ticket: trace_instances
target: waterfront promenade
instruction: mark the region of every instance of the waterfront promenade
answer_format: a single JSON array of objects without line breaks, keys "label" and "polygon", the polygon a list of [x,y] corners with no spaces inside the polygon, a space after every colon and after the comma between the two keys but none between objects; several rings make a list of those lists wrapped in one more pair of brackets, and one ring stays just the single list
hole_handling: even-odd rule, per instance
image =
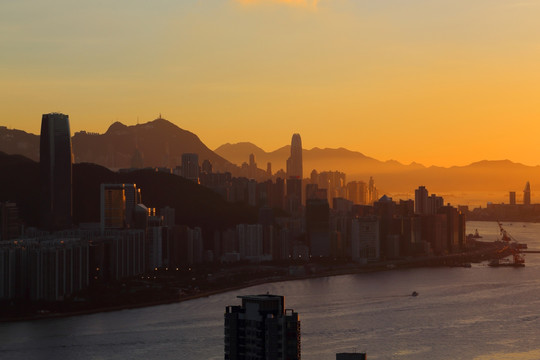
[{"label": "waterfront promenade", "polygon": [[129,279],[103,288],[93,289],[92,294],[86,294],[87,298],[78,299],[50,304],[24,304],[25,308],[15,308],[11,311],[7,307],[0,315],[0,321],[12,321],[42,319],[54,317],[62,317],[151,306],[185,301],[267,283],[354,274],[424,267],[463,266],[470,263],[508,256],[507,252],[498,253],[505,246],[499,242],[477,242],[475,249],[460,253],[437,256],[426,256],[395,259],[361,265],[353,262],[326,261],[322,262],[298,263],[294,265],[284,264],[247,264],[210,269],[191,269],[187,272],[176,273],[163,270],[134,279]]}]

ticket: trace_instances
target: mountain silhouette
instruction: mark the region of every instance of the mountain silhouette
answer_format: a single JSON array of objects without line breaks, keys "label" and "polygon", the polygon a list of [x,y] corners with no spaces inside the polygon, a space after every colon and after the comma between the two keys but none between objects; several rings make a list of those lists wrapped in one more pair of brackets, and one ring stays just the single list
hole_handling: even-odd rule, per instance
[{"label": "mountain silhouette", "polygon": [[[212,151],[194,134],[179,127],[164,119],[160,118],[148,123],[128,126],[119,122],[113,123],[105,134],[93,134],[82,131],[75,134],[72,139],[75,163],[86,162],[95,163],[110,169],[130,168],[136,159],[140,167],[166,167],[173,168],[181,164],[181,154],[186,153],[198,153],[200,165],[206,159],[211,161],[215,172],[230,171],[235,177],[242,173],[238,167],[245,162],[249,162],[249,155],[253,154],[260,170],[256,173],[258,180],[263,181],[267,163],[271,161],[274,174],[281,169],[286,169],[286,160],[290,155],[290,146],[286,145],[273,151],[268,152],[249,142],[233,144],[227,143]],[[463,166],[442,167],[434,166],[426,167],[418,163],[404,164],[394,160],[380,161],[356,151],[352,151],[344,148],[332,149],[303,149],[304,177],[309,178],[312,170],[323,171],[340,171],[347,174],[347,181],[358,180],[367,182],[372,175],[381,193],[403,193],[409,196],[414,196],[414,189],[421,185],[426,185],[431,193],[496,191],[501,193],[515,190],[519,197],[526,181],[531,181],[534,202],[535,180],[540,178],[540,167],[524,165],[507,160],[482,160]],[[39,136],[21,131],[0,126],[0,150],[8,154],[18,154],[23,155],[35,161],[39,161]]]},{"label": "mountain silhouette", "polygon": [[[303,149],[304,177],[309,177],[312,170],[315,169],[319,172],[324,171],[339,171],[344,172],[354,177],[369,174],[405,171],[424,168],[424,166],[416,163],[409,165],[405,165],[393,160],[383,162],[367,156],[359,152],[353,151],[343,148],[331,149],[333,148],[320,148],[316,147],[311,149]],[[275,171],[281,168],[285,169],[286,160],[290,155],[290,145],[284,146],[273,151],[267,152],[255,145],[248,142],[233,144],[228,143],[221,146],[214,150],[218,154],[232,162],[238,165],[245,161],[249,158],[249,154],[253,153],[258,164],[272,163],[272,167]]]},{"label": "mountain silhouette", "polygon": [[181,157],[183,153],[195,153],[199,155],[199,164],[208,159],[217,171],[229,171],[234,167],[231,163],[212,151],[194,134],[179,127],[165,119],[160,118],[147,123],[128,126],[118,122],[112,124],[105,134],[92,134],[84,132],[77,132],[72,139],[75,162],[84,162],[95,163],[113,169],[132,167],[134,156],[140,156],[144,167],[162,167],[173,168],[181,165]]},{"label": "mountain silhouette", "polygon": [[24,156],[35,161],[39,161],[39,145],[40,139],[39,135],[32,134],[21,130],[13,129],[9,129],[4,126],[0,126],[0,151],[6,154],[16,154]]},{"label": "mountain silhouette", "polygon": [[[420,185],[425,185],[433,193],[460,192],[479,192],[492,191],[501,192],[516,191],[519,195],[526,181],[532,180],[530,185],[534,185],[534,179],[540,178],[540,166],[529,166],[507,160],[483,160],[464,166],[441,167],[435,166],[428,167],[414,162],[407,165],[394,160],[382,161],[369,157],[361,153],[342,148],[334,149],[323,148],[303,149],[304,177],[309,178],[311,171],[315,168],[318,172],[325,171],[340,171],[347,174],[347,181],[358,180],[368,182],[370,175],[375,178],[377,186],[381,192],[402,193],[414,198],[414,190]],[[255,145],[247,142],[235,144],[227,143],[215,149],[216,153],[236,164],[246,160],[251,152],[255,155],[258,165],[271,161],[274,171],[285,167],[286,160],[290,154],[290,146],[285,146],[271,152],[267,152]]]},{"label": "mountain silhouette", "polygon": [[[183,153],[198,153],[200,165],[205,160],[209,160],[216,171],[227,171],[236,172],[237,167],[211,150],[194,134],[179,127],[165,119],[160,118],[147,123],[127,126],[119,122],[113,123],[104,134],[89,133],[84,131],[78,132],[72,137],[72,145],[75,163],[85,162],[98,164],[112,169],[131,168],[135,157],[140,156],[143,160],[139,167],[164,167],[173,168],[181,165],[181,157]],[[39,162],[39,135],[32,134],[19,130],[0,127],[0,151],[9,154],[18,154]]]}]

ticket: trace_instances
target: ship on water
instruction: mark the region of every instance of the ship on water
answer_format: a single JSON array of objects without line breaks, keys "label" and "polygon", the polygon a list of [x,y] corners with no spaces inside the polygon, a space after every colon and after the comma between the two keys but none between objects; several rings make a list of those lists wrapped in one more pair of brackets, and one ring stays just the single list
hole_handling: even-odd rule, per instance
[{"label": "ship on water", "polygon": [[525,263],[524,254],[520,252],[522,248],[527,248],[526,244],[520,244],[505,230],[500,222],[497,222],[499,226],[502,239],[501,240],[505,243],[504,247],[497,251],[497,253],[502,255],[506,253],[510,253],[511,259],[506,257],[502,258],[496,258],[491,260],[488,264],[488,266],[495,267],[524,267]]},{"label": "ship on water", "polygon": [[514,258],[515,259],[511,260],[507,258],[497,259],[492,259],[488,264],[488,266],[493,267],[524,267],[525,265],[524,260],[522,256],[518,259],[516,259],[514,254]]}]

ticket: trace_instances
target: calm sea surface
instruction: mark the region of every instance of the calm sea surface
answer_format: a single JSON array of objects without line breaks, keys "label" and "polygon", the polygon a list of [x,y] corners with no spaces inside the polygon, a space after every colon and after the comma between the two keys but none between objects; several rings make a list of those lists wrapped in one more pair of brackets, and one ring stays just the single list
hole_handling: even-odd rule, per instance
[{"label": "calm sea surface", "polygon": [[[286,305],[299,313],[302,323],[302,359],[335,359],[336,352],[367,352],[369,359],[540,359],[540,254],[527,254],[525,268],[489,268],[485,263],[473,264],[472,268],[433,268],[391,271],[372,274],[362,274],[268,284],[176,304],[59,319],[0,324],[0,359],[223,359],[223,315],[225,306],[239,303],[237,295],[269,292],[286,296]],[[530,249],[540,249],[540,224],[522,223],[506,223],[505,227],[518,241],[528,243]],[[486,241],[498,238],[498,226],[491,222],[468,222],[468,233],[477,228]],[[410,297],[411,291],[417,291],[420,296]]]}]

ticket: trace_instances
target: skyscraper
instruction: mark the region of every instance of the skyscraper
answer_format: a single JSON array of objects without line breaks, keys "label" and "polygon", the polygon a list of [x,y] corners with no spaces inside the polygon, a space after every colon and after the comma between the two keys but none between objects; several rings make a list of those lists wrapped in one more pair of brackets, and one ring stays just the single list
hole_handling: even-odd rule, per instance
[{"label": "skyscraper", "polygon": [[306,229],[310,246],[310,252],[313,257],[331,257],[330,225],[330,215],[329,204],[326,198],[324,199],[315,199],[306,200],[306,213],[305,217],[306,225]]},{"label": "skyscraper", "polygon": [[297,313],[290,309],[285,309],[284,296],[265,294],[267,295],[258,295],[238,296],[242,301],[242,306],[227,306],[225,314],[225,360],[243,359],[264,360],[301,360],[300,321]]},{"label": "skyscraper", "polygon": [[50,230],[58,230],[72,227],[72,152],[71,139],[68,115],[57,113],[51,113],[49,114],[43,114],[42,118],[40,144],[40,165],[41,187],[40,218],[41,227]]},{"label": "skyscraper", "polygon": [[190,153],[183,153],[182,156],[182,176],[199,184],[199,169],[198,154]]},{"label": "skyscraper", "polygon": [[101,184],[100,189],[100,199],[101,227],[102,233],[106,229],[119,229],[133,227],[135,223],[135,207],[142,202],[140,189],[134,184]]},{"label": "skyscraper", "polygon": [[123,229],[126,225],[125,221],[126,215],[126,197],[124,184],[101,184],[100,190],[101,194],[100,196],[101,202],[100,211],[101,209],[101,230],[114,228],[117,229]]},{"label": "skyscraper", "polygon": [[302,149],[302,144],[300,134],[295,133],[297,134],[293,134],[291,144],[291,154],[287,161],[287,178],[296,178],[303,179],[303,172]]},{"label": "skyscraper", "polygon": [[524,190],[523,201],[524,205],[530,205],[531,203],[531,193],[530,184],[531,183],[527,182]]},{"label": "skyscraper", "polygon": [[427,214],[428,212],[428,192],[424,185],[419,187],[419,188],[415,190],[415,213],[418,214]]},{"label": "skyscraper", "polygon": [[510,205],[516,205],[516,193],[515,191],[511,191],[510,193],[509,191],[509,201]]},{"label": "skyscraper", "polygon": [[302,148],[301,139],[299,134],[293,134],[291,144],[291,154],[287,161],[287,187],[286,208],[290,212],[297,215],[301,212],[302,202],[302,182],[303,176],[302,153]]}]

